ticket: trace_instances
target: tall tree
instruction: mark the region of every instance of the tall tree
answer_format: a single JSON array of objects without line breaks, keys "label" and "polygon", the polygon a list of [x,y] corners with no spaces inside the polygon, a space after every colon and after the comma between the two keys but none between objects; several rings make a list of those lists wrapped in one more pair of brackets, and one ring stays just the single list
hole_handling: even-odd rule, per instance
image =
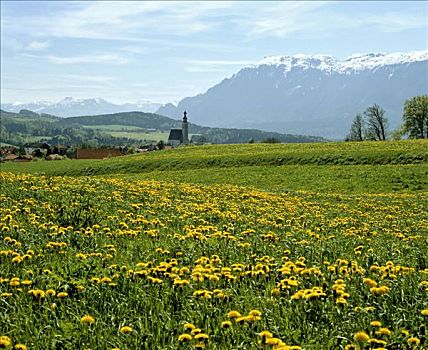
[{"label": "tall tree", "polygon": [[417,96],[407,100],[404,105],[403,118],[403,127],[405,132],[408,133],[410,138],[428,138],[428,94],[423,96]]},{"label": "tall tree", "polygon": [[386,136],[388,120],[385,116],[385,110],[375,103],[373,106],[367,108],[363,115],[366,117],[367,129],[367,133],[369,136],[369,138],[373,138],[377,140],[386,140]]},{"label": "tall tree", "polygon": [[364,122],[362,117],[360,113],[358,113],[355,117],[351,126],[350,132],[349,133],[347,137],[347,141],[363,141],[363,127]]}]

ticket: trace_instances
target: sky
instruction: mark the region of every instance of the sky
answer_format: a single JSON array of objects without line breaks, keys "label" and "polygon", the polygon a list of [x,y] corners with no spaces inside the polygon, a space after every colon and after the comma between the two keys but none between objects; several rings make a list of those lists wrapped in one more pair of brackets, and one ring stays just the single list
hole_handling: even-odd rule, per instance
[{"label": "sky", "polygon": [[326,2],[308,1],[212,1],[177,1],[114,2],[92,1],[8,1],[1,0],[1,102],[58,101],[67,96],[78,98],[90,98],[99,97],[117,103],[149,101],[163,103],[176,102],[185,97],[199,94],[248,65],[256,63],[267,55],[326,54],[342,59],[356,53],[381,52],[387,53],[428,50],[428,1],[330,1]]}]

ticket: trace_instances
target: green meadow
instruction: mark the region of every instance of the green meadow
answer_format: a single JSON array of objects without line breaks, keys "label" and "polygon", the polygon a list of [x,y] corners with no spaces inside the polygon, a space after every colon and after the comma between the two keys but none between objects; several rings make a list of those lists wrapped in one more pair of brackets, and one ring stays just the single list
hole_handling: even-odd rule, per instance
[{"label": "green meadow", "polygon": [[327,349],[425,349],[428,345],[426,327],[428,313],[428,141],[294,144],[262,144],[194,146],[100,160],[67,160],[1,164],[0,223],[0,349],[254,349],[270,350]]}]

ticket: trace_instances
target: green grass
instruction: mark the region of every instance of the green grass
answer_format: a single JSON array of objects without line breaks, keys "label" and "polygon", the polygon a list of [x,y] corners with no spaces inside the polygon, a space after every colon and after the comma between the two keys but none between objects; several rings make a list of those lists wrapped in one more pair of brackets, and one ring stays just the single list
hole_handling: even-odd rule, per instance
[{"label": "green grass", "polygon": [[137,126],[129,125],[123,125],[114,124],[110,125],[82,125],[84,128],[97,130],[108,131],[139,131],[143,130],[144,131],[146,129]]},{"label": "green grass", "polygon": [[255,188],[272,192],[303,191],[339,193],[382,193],[405,192],[414,193],[428,191],[428,164],[420,164],[416,165],[359,165],[335,166],[323,165],[319,166],[309,165],[291,165],[275,167],[259,166],[249,167],[211,168],[170,171],[154,171],[136,175],[127,175],[134,180],[151,179],[160,181],[202,184],[229,184]]},{"label": "green grass", "polygon": [[212,145],[183,147],[176,149],[100,160],[78,161],[73,160],[66,163],[55,162],[48,165],[43,162],[22,164],[5,164],[1,166],[4,171],[38,173],[53,175],[105,175],[117,173],[138,173],[156,170],[160,171],[169,170],[184,170],[208,168],[221,168],[255,166],[308,165],[368,165],[401,164],[416,164],[428,162],[428,140],[417,140],[415,141],[376,142],[350,143],[277,144]]},{"label": "green grass", "polygon": [[137,132],[117,131],[111,131],[107,133],[114,137],[121,137],[133,139],[138,140],[143,140],[162,141],[167,142],[169,134],[169,132]]}]

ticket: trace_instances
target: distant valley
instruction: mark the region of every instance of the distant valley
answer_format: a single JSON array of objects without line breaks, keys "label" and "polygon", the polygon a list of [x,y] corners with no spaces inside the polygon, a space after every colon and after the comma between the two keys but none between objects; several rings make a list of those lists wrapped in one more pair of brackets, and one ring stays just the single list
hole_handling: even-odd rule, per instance
[{"label": "distant valley", "polygon": [[[171,128],[181,128],[181,121],[153,113],[133,112],[63,118],[47,114],[41,114],[26,110],[21,110],[19,114],[1,110],[1,139],[4,144],[19,145],[45,141],[52,144],[73,145],[84,145],[94,147],[106,145],[130,145],[155,143],[161,141],[166,142]],[[242,143],[267,141],[284,142],[321,142],[326,140],[320,137],[304,136],[262,131],[253,129],[233,129],[204,127],[193,123],[189,123],[189,133],[203,136],[204,142],[213,143]]]}]

